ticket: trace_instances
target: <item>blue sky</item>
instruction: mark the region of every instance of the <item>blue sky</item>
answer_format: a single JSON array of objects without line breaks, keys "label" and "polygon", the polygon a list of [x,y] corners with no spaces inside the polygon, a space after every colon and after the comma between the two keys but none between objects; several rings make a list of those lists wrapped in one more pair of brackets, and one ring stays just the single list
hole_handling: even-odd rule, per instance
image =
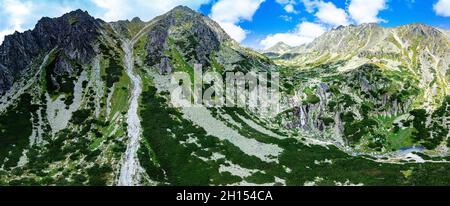
[{"label": "blue sky", "polygon": [[178,5],[185,5],[210,17],[216,21],[236,40],[247,46],[258,49],[267,48],[281,41],[293,46],[300,45],[311,41],[328,30],[341,25],[369,23],[378,23],[383,26],[389,27],[412,23],[423,23],[450,30],[450,0],[0,0],[0,41],[3,41],[3,37],[16,31],[23,31],[33,28],[37,21],[44,16],[57,17],[71,10],[80,8],[87,11],[92,15],[110,22],[122,19],[130,19],[137,16],[145,20],[149,20],[168,11]]}]

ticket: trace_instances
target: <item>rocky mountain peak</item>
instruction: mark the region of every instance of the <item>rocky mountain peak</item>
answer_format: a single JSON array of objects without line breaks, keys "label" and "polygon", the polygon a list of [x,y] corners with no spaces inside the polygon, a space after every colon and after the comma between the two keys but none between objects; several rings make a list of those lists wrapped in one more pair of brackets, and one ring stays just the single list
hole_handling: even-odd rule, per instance
[{"label": "rocky mountain peak", "polygon": [[218,51],[222,43],[232,41],[226,32],[215,22],[209,18],[185,6],[178,6],[167,13],[155,19],[153,27],[149,30],[146,48],[148,54],[147,59],[148,64],[159,67],[162,73],[171,72],[172,70],[168,64],[169,58],[165,53],[170,47],[175,47],[184,54],[190,56],[191,60],[191,63],[199,63],[205,65],[209,65],[210,56],[214,51]]},{"label": "rocky mountain peak", "polygon": [[178,6],[163,15],[163,21],[170,23],[173,26],[183,26],[183,25],[192,27],[192,26],[196,27],[199,26],[203,29],[207,29],[214,33],[216,37],[219,41],[227,41],[231,40],[227,33],[214,21],[208,17],[185,6]]},{"label": "rocky mountain peak", "polygon": [[72,11],[63,15],[62,17],[64,18],[79,17],[77,18],[88,19],[93,19],[93,17],[86,11],[80,10],[82,9],[78,9],[73,11]]},{"label": "rocky mountain peak", "polygon": [[16,32],[14,34],[6,36],[3,43],[0,47],[0,64],[4,66],[0,70],[8,70],[0,72],[4,78],[0,82],[0,93],[9,89],[12,85],[12,81],[5,81],[5,79],[15,79],[20,77],[21,73],[27,70],[32,63],[35,57],[46,54],[51,50],[56,48],[69,59],[77,61],[81,63],[86,63],[90,61],[95,53],[92,44],[96,40],[99,35],[98,30],[102,27],[102,22],[94,18],[84,11],[80,10],[76,10],[57,18],[51,18],[45,17],[38,21],[34,29],[26,31],[22,33]]},{"label": "rocky mountain peak", "polygon": [[267,52],[271,52],[281,54],[285,53],[291,49],[292,47],[283,42],[279,42],[270,48],[265,51]]},{"label": "rocky mountain peak", "polygon": [[442,33],[440,30],[434,27],[419,23],[414,23],[416,24],[411,24],[398,27],[398,29],[404,31],[408,36],[421,37],[427,37],[431,38],[438,37],[443,34]]},{"label": "rocky mountain peak", "polygon": [[316,52],[323,53],[332,53],[350,56],[362,53],[366,54],[375,52],[382,53],[396,53],[401,52],[402,47],[407,47],[404,49],[412,49],[418,47],[429,48],[430,52],[436,55],[446,50],[448,38],[444,31],[428,25],[420,24],[412,24],[396,27],[386,28],[374,23],[370,23],[357,26],[350,25],[348,26],[342,26],[327,32],[310,43],[301,51],[297,51],[291,50],[291,52],[302,53]]},{"label": "rocky mountain peak", "polygon": [[332,30],[341,30],[345,28],[346,26],[341,25],[337,27]]},{"label": "rocky mountain peak", "polygon": [[[377,23],[364,23],[356,27],[365,28],[374,28],[379,27],[381,26]],[[352,27],[351,25],[350,27]]]},{"label": "rocky mountain peak", "polygon": [[131,22],[134,23],[143,23],[143,21],[138,17],[136,17],[132,19]]},{"label": "rocky mountain peak", "polygon": [[194,14],[198,13],[197,12],[186,6],[180,5],[175,7],[170,11],[169,12],[169,13],[174,12],[184,12]]},{"label": "rocky mountain peak", "polygon": [[[43,18],[39,20],[34,30],[32,30],[37,32],[42,31],[46,29],[56,29],[57,26],[59,30],[60,29],[64,29],[68,28],[70,31],[79,30],[83,30],[87,31],[95,29],[99,26],[100,21],[89,15],[88,11],[83,11],[79,9],[79,10],[72,11],[63,15],[63,16],[56,18],[43,17]],[[68,33],[69,31],[64,32]]]}]

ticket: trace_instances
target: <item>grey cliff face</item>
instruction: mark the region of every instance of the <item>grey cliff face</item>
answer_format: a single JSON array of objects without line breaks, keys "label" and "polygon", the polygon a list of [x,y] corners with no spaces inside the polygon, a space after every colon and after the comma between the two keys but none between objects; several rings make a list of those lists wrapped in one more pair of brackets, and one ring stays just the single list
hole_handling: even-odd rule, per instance
[{"label": "grey cliff face", "polygon": [[[191,57],[191,63],[199,63],[205,65],[209,65],[210,56],[214,51],[218,51],[222,42],[229,41],[232,39],[221,29],[219,25],[208,18],[186,7],[180,6],[174,9],[164,16],[159,17],[154,26],[148,34],[148,41],[146,48],[148,54],[147,59],[147,63],[152,66],[159,66],[161,73],[173,72],[168,63],[169,59],[164,53],[168,50],[170,46],[169,44],[174,44],[185,53]],[[169,37],[171,38],[169,42]]]},{"label": "grey cliff face", "polygon": [[9,86],[13,84],[13,80],[12,76],[9,72],[4,66],[0,64],[0,95],[9,88]]},{"label": "grey cliff face", "polygon": [[[56,48],[65,56],[71,60],[77,61],[81,63],[86,63],[90,61],[94,55],[94,51],[92,44],[99,35],[97,31],[101,26],[101,22],[95,19],[86,12],[78,10],[69,13],[59,18],[44,18],[39,21],[34,29],[21,33],[16,32],[12,35],[7,36],[0,48],[0,64],[3,65],[0,69],[0,93],[3,93],[11,87],[14,81],[20,77],[21,73],[25,72],[36,57]],[[56,71],[67,70],[64,68],[57,68]],[[64,65],[61,62],[56,65]]]}]

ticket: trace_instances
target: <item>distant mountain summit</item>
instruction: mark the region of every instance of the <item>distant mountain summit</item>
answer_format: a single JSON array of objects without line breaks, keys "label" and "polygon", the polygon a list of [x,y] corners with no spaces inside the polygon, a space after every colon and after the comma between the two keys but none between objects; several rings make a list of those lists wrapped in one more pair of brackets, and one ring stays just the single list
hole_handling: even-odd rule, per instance
[{"label": "distant mountain summit", "polygon": [[[381,65],[385,68],[396,70],[399,66],[406,69],[417,76],[421,81],[422,87],[429,89],[429,95],[426,101],[430,101],[429,105],[438,105],[449,91],[447,81],[436,81],[436,78],[442,78],[446,76],[448,68],[450,64],[450,43],[448,31],[443,30],[422,24],[413,24],[391,28],[384,28],[372,23],[373,24],[363,24],[359,26],[347,26],[332,30],[324,34],[308,44],[295,48],[290,48],[288,52],[281,53],[285,56],[282,59],[285,63],[300,66],[317,63],[329,63],[336,62],[341,60],[348,61],[347,66],[341,69],[350,69],[371,62]],[[439,91],[433,89],[433,83],[437,87],[446,89]],[[286,53],[294,54],[296,55],[287,55]]]},{"label": "distant mountain summit", "polygon": [[[421,24],[413,24],[390,28],[385,28],[375,24],[361,24],[363,25],[341,27],[328,31],[310,43],[291,49],[287,52],[271,55],[276,62],[289,68],[286,72],[286,81],[293,83],[287,85],[290,91],[293,86],[296,96],[291,100],[298,107],[293,114],[296,118],[288,123],[288,127],[301,128],[305,131],[319,131],[344,145],[351,145],[361,151],[367,152],[396,150],[400,146],[405,147],[421,145],[444,154],[446,150],[444,145],[448,135],[448,104],[450,93],[450,42],[448,31]],[[428,122],[411,124],[412,119],[418,120],[428,118]],[[381,117],[393,118],[384,126]],[[401,135],[402,143],[394,142]],[[300,104],[298,95],[303,100]],[[292,115],[285,118],[291,119]]]},{"label": "distant mountain summit", "polygon": [[409,45],[411,50],[415,43],[419,43],[418,47],[428,47],[432,53],[443,52],[448,48],[446,41],[448,41],[448,37],[442,32],[440,30],[433,27],[421,24],[413,24],[391,28],[385,28],[381,27],[376,24],[363,24],[359,26],[349,26],[339,29],[330,31],[319,37],[314,41],[306,46],[304,52],[312,51],[323,52],[323,53],[328,52],[338,53],[349,56],[356,53],[373,52],[387,52],[398,51],[398,42],[403,46]]},{"label": "distant mountain summit", "polygon": [[292,47],[283,42],[280,42],[275,45],[264,51],[267,53],[272,53],[283,54],[289,52]]},{"label": "distant mountain summit", "polygon": [[[389,52],[392,47],[396,47],[397,40],[405,41],[407,43],[412,43],[419,38],[423,38],[427,37],[426,41],[419,42],[432,48],[433,53],[436,49],[442,52],[449,45],[445,44],[449,37],[449,31],[436,28],[422,24],[412,24],[390,28],[385,28],[373,23],[368,24],[362,24],[358,26],[353,25],[345,26],[341,26],[335,29],[329,31],[317,38],[313,42],[297,47],[291,47],[281,42],[273,47],[266,50],[265,52],[270,52],[282,54],[289,53],[298,53],[317,52],[324,53],[331,52],[349,56],[353,55],[354,53],[371,51],[384,49],[383,52]],[[439,46],[434,44],[440,44],[440,48],[438,49]]]}]

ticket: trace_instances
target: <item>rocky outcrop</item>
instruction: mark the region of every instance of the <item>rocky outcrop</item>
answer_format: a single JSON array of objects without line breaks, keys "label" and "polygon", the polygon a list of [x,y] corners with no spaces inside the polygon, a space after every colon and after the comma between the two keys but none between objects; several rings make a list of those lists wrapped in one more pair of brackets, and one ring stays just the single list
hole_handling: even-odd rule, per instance
[{"label": "rocky outcrop", "polygon": [[[84,64],[89,62],[95,54],[92,44],[97,38],[99,34],[97,30],[101,27],[102,21],[94,19],[85,11],[77,10],[58,18],[42,18],[37,24],[35,29],[27,31],[23,33],[15,33],[6,37],[3,43],[0,47],[0,64],[3,65],[0,69],[0,93],[7,91],[12,85],[13,81],[19,79],[22,72],[26,71],[32,63],[35,58],[46,53],[55,48],[57,48],[68,58]],[[55,70],[65,70],[70,67],[63,67]]]},{"label": "rocky outcrop", "polygon": [[2,96],[4,91],[6,91],[12,86],[13,82],[13,78],[12,76],[6,68],[2,65],[0,65],[0,96]]},{"label": "rocky outcrop", "polygon": [[167,63],[170,59],[166,53],[170,46],[174,46],[190,58],[192,64],[197,63],[205,65],[209,65],[210,61],[210,56],[214,51],[218,51],[222,42],[231,41],[230,37],[221,29],[219,25],[207,17],[194,11],[187,7],[179,6],[166,14],[156,19],[154,25],[148,34],[148,41],[146,45],[147,57],[147,63],[151,66],[159,66],[161,74],[173,71]]},{"label": "rocky outcrop", "polygon": [[320,135],[324,138],[330,138],[334,141],[347,146],[357,144],[362,137],[378,136],[378,132],[385,130],[385,127],[393,127],[384,125],[389,123],[382,123],[384,118],[388,119],[398,117],[407,114],[413,109],[413,104],[416,100],[417,96],[420,91],[415,80],[406,76],[399,77],[398,75],[403,73],[384,73],[378,66],[371,64],[365,64],[353,70],[341,74],[337,73],[335,75],[320,82],[310,82],[305,84],[300,91],[288,101],[292,112],[284,114],[282,123],[286,128],[293,129],[298,129]]},{"label": "rocky outcrop", "polygon": [[323,132],[327,126],[327,125],[323,119],[323,117],[327,116],[327,112],[328,100],[332,95],[329,90],[329,86],[325,83],[321,83],[314,91],[314,95],[318,95],[319,101],[316,103],[309,103],[296,100],[292,102],[297,102],[297,105],[294,107],[293,114],[296,120],[293,124],[288,124],[288,127],[293,128],[300,128],[304,130],[313,131],[318,131]]}]

